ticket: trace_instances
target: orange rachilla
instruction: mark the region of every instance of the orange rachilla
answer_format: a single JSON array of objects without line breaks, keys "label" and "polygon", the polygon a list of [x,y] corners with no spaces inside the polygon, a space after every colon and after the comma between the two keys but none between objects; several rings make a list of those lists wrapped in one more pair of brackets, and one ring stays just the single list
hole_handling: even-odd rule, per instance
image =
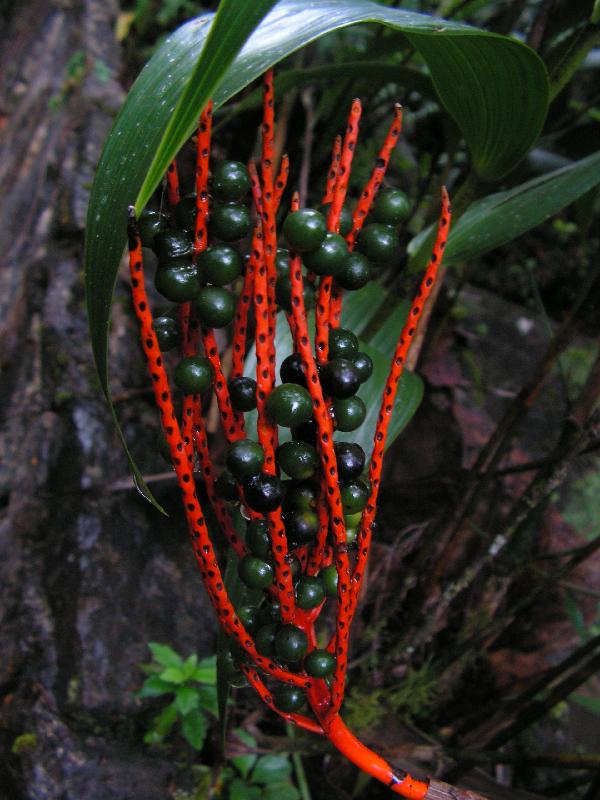
[{"label": "orange rachilla", "polygon": [[[464,798],[476,796],[430,778],[417,779],[364,746],[345,726],[339,714],[344,694],[350,628],[366,568],[379,488],[386,437],[398,384],[423,307],[435,283],[449,231],[450,207],[446,189],[442,189],[442,208],[433,252],[405,325],[400,334],[382,398],[369,469],[370,491],[358,531],[356,555],[351,557],[347,543],[334,446],[334,424],[319,376],[319,366],[327,361],[330,331],[339,327],[343,290],[330,275],[321,275],[317,287],[315,342],[311,342],[307,323],[301,257],[293,251],[289,255],[290,307],[287,317],[312,403],[321,472],[318,507],[318,533],[312,543],[292,548],[304,575],[314,576],[333,563],[337,574],[336,626],[327,649],[335,655],[335,667],[329,681],[308,675],[303,669],[290,670],[273,656],[258,653],[252,635],[245,629],[229,597],[195,487],[194,473],[196,457],[215,514],[237,558],[248,554],[244,540],[236,534],[229,507],[217,493],[199,395],[184,395],[180,424],[174,409],[169,380],[157,339],[144,282],[142,247],[133,208],[129,218],[129,251],[133,299],[163,429],[183,499],[191,540],[207,593],[223,628],[246,656],[240,665],[250,684],[269,707],[290,722],[312,732],[324,735],[352,762],[405,798]],[[273,76],[270,70],[264,78],[262,153],[259,169],[253,162],[248,166],[256,219],[233,326],[231,379],[241,377],[246,353],[250,311],[254,310],[258,424],[256,434],[265,454],[264,473],[276,475],[277,427],[270,419],[264,406],[275,384],[276,282],[277,212],[288,177],[288,156],[283,156],[279,173],[274,179],[274,107]],[[289,548],[280,506],[264,515],[247,507],[242,486],[238,486],[240,505],[248,519],[264,518],[268,521],[274,580],[267,592],[267,602],[277,602],[282,623],[295,626],[305,633],[308,653],[318,647],[315,626],[324,602],[309,610],[296,606]],[[233,409],[213,330],[197,322],[190,301],[179,308],[182,356],[196,356],[200,345],[213,370],[213,384],[226,440],[231,443],[246,436],[243,413]],[[344,138],[336,137],[323,200],[328,205],[327,230],[338,233],[357,139],[361,110],[360,100],[353,101]],[[207,221],[209,217],[209,167],[212,107],[210,103],[201,115],[197,139],[196,212],[193,246],[194,259],[208,247]],[[391,154],[401,131],[402,111],[397,104],[390,127],[370,177],[359,198],[346,239],[348,250],[352,250],[384,177]],[[264,679],[298,687],[303,691],[310,710],[308,714],[279,709]],[[167,174],[168,199],[172,208],[181,201],[175,161]],[[298,195],[294,194],[290,210],[298,210]],[[308,280],[315,284],[317,276],[309,273]]]}]

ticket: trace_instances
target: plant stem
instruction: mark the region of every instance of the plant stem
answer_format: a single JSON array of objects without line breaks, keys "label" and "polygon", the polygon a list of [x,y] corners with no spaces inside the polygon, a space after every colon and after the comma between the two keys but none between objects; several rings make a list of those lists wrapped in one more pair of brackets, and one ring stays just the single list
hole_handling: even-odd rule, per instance
[{"label": "plant stem", "polygon": [[[301,800],[312,800],[309,786],[307,780],[300,753],[296,751],[291,753],[291,757],[294,767],[297,783],[301,798]],[[289,738],[293,740],[295,739],[295,729],[293,725],[289,723],[286,723],[286,731]]]}]

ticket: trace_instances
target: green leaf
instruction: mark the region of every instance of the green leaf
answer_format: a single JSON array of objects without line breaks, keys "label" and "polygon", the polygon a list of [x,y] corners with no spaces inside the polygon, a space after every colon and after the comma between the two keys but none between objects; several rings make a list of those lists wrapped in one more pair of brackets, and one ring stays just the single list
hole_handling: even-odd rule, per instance
[{"label": "green leaf", "polygon": [[198,706],[199,702],[199,697],[195,688],[190,686],[182,686],[176,690],[175,703],[180,714],[185,715]]},{"label": "green leaf", "polygon": [[229,800],[259,800],[262,796],[262,790],[257,786],[252,786],[237,778],[236,778],[229,784]]},{"label": "green leaf", "polygon": [[198,702],[201,707],[218,718],[217,688],[213,686],[203,686],[205,685],[194,688],[198,698]]},{"label": "green leaf", "polygon": [[585,696],[587,695],[573,694],[569,698],[587,710],[599,716],[600,716],[600,698]]},{"label": "green leaf", "polygon": [[[254,753],[249,753],[240,756],[236,756],[230,759],[236,769],[244,779],[248,777],[258,758],[258,756]],[[235,732],[236,737],[249,747],[256,748],[256,742],[254,738],[243,729],[237,728]]]},{"label": "green leaf", "polygon": [[160,679],[168,683],[175,684],[179,684],[183,683],[186,679],[182,669],[175,667],[169,667],[159,674]]},{"label": "green leaf", "polygon": [[259,758],[252,772],[251,778],[253,783],[269,784],[270,783],[280,783],[288,778],[291,773],[291,765],[287,756],[282,754],[275,754],[271,755],[266,755]]},{"label": "green leaf", "polygon": [[174,702],[166,707],[161,713],[154,718],[153,723],[153,731],[162,740],[170,731],[177,718],[178,714],[177,708]]},{"label": "green leaf", "polygon": [[[426,61],[439,98],[458,124],[470,147],[475,167],[483,178],[497,177],[518,162],[538,135],[546,112],[548,92],[546,69],[535,53],[520,42],[463,25],[362,0],[320,0],[308,4],[301,0],[282,0],[260,24],[239,54],[235,56],[245,37],[270,3],[223,0],[212,34],[210,13],[188,23],[164,41],[133,86],[105,144],[92,189],[88,211],[85,260],[86,295],[93,353],[102,389],[110,405],[107,352],[111,300],[124,245],[127,207],[138,197],[137,206],[140,210],[183,140],[192,132],[193,125],[211,92],[217,108],[277,62],[325,34],[360,22],[377,22],[401,31]],[[111,410],[140,492],[157,505],[131,457],[111,405]],[[198,83],[189,79],[199,73]],[[244,11],[235,18],[235,9]]]},{"label": "green leaf", "polygon": [[182,732],[185,739],[194,749],[199,750],[202,748],[207,732],[207,722],[204,714],[197,709],[193,709],[183,717],[181,724]]},{"label": "green leaf", "polygon": [[[472,204],[452,227],[445,252],[444,263],[448,265],[472,259],[511,241],[531,229],[544,222],[600,183],[600,151],[579,161],[531,180],[509,190],[491,195]],[[431,227],[414,238],[409,246],[411,268],[420,267],[428,257],[432,232]]]},{"label": "green leaf", "polygon": [[149,697],[154,697],[173,692],[173,685],[162,680],[157,675],[153,675],[146,679],[140,690],[136,694],[137,697],[141,699]]},{"label": "green leaf", "polygon": [[136,210],[139,215],[160,182],[172,159],[189,138],[197,123],[200,112],[214,93],[219,81],[254,29],[275,4],[277,0],[253,0],[250,4],[245,0],[221,0],[218,11],[211,26],[200,56],[191,73],[184,91],[179,99],[141,187],[136,203]]},{"label": "green leaf", "polygon": [[283,782],[281,783],[274,783],[266,785],[261,796],[266,800],[298,800],[300,795],[297,789],[289,782]]},{"label": "green leaf", "polygon": [[199,682],[211,685],[215,685],[216,681],[216,656],[211,656],[200,661],[191,674],[190,677]]},{"label": "green leaf", "polygon": [[154,660],[164,667],[176,667],[181,668],[183,665],[183,660],[180,655],[167,645],[164,645],[156,643],[149,643],[148,647],[152,653]]},{"label": "green leaf", "polygon": [[183,666],[183,672],[186,680],[193,676],[198,664],[198,658],[197,654],[193,653],[184,661]]}]

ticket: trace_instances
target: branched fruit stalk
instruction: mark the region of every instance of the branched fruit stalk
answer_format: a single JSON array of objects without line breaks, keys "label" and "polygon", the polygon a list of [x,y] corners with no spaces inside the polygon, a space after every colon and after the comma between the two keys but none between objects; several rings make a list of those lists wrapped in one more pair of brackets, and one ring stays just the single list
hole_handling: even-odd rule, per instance
[{"label": "branched fruit stalk", "polygon": [[[231,643],[232,680],[242,673],[266,705],[289,722],[326,737],[355,764],[405,798],[476,797],[432,779],[414,777],[364,746],[345,726],[340,714],[346,680],[350,629],[368,559],[388,427],[401,374],[425,302],[435,283],[450,225],[450,206],[445,188],[433,254],[398,341],[383,394],[369,465],[360,445],[335,442],[336,430],[354,430],[364,417],[364,405],[355,393],[373,370],[368,355],[359,352],[355,334],[340,327],[343,292],[358,289],[369,280],[374,264],[392,260],[397,250],[399,226],[408,213],[408,199],[398,190],[380,188],[401,129],[402,111],[398,104],[371,175],[350,218],[345,203],[361,113],[360,100],[352,102],[344,137],[336,137],[323,196],[324,212],[301,208],[295,192],[282,229],[289,249],[279,249],[276,217],[288,179],[289,159],[284,155],[278,172],[274,159],[275,104],[272,71],[265,74],[261,157],[260,164],[210,163],[212,107],[209,103],[199,121],[194,192],[181,196],[176,162],[171,163],[166,178],[169,213],[145,210],[138,221],[130,208],[129,255],[133,299],[169,458],[181,489],[192,547],[210,600]],[[263,595],[259,605],[236,608],[230,598],[195,486],[203,481],[209,502],[238,564],[239,580]],[[213,390],[227,443],[226,468],[218,477],[211,459],[202,409]],[[143,245],[157,253],[156,287],[176,307],[153,318],[145,286]],[[282,361],[280,385],[276,381],[275,326],[287,319],[295,349]],[[226,378],[214,330],[232,324],[232,367]],[[335,630],[316,629],[326,605],[335,605]],[[243,375],[245,357],[252,346],[256,356],[256,379]],[[316,292],[316,333],[311,338],[307,314]],[[243,413],[257,409],[257,431],[250,433]],[[279,445],[280,428],[291,428],[292,440]],[[233,515],[245,519],[246,535],[238,535]],[[163,352],[179,348],[173,367]],[[181,401],[173,402],[173,383],[183,394]],[[243,241],[250,243],[245,261],[240,250]],[[241,288],[236,303],[230,286]]]}]

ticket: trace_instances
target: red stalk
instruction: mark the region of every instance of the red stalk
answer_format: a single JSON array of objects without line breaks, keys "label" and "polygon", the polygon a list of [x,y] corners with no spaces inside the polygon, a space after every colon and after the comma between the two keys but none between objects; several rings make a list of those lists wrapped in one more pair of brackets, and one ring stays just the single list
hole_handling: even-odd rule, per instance
[{"label": "red stalk", "polygon": [[179,181],[176,161],[174,159],[167,169],[167,188],[169,205],[174,208],[180,201],[180,196]]}]

